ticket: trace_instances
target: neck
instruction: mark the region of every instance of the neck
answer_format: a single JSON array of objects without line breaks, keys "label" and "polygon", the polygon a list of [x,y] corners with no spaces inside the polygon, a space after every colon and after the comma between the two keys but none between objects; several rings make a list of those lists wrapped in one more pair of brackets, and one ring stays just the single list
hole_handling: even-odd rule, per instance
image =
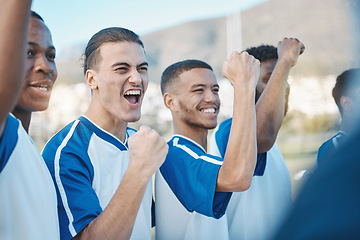
[{"label": "neck", "polygon": [[173,127],[174,131],[173,132],[174,134],[178,134],[186,137],[191,139],[200,145],[207,151],[207,140],[208,130],[203,128],[199,128],[197,127],[191,126],[184,124],[176,124],[176,122],[174,120]]},{"label": "neck", "polygon": [[29,127],[31,119],[32,113],[28,111],[25,111],[16,107],[15,108],[12,112],[13,115],[21,121],[23,127],[28,134],[29,128]]},{"label": "neck", "polygon": [[84,115],[87,117],[96,124],[103,129],[117,137],[118,139],[124,143],[126,136],[126,134],[127,122],[122,121],[114,117],[108,116],[108,113],[100,112],[90,105],[88,109],[85,113]]},{"label": "neck", "polygon": [[340,130],[346,133],[350,133],[351,132],[353,127],[353,123],[349,118],[345,117],[343,117],[340,127]]}]

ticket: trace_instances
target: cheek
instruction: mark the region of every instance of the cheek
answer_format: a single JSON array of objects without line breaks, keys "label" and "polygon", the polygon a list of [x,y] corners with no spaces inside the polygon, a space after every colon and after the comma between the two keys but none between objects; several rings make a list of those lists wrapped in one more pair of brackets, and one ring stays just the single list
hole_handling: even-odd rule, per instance
[{"label": "cheek", "polygon": [[216,102],[220,108],[221,102],[221,101],[218,94],[217,96],[216,94]]},{"label": "cheek", "polygon": [[148,87],[149,82],[147,73],[145,76],[142,76],[142,86],[144,91],[146,91]]},{"label": "cheek", "polygon": [[58,73],[57,68],[54,62],[53,70],[53,74],[52,72],[53,77],[52,81],[53,79],[53,82],[55,82],[58,76]]},{"label": "cheek", "polygon": [[29,59],[27,59],[25,63],[25,81],[31,80],[30,79],[32,73],[33,67],[33,61]]}]

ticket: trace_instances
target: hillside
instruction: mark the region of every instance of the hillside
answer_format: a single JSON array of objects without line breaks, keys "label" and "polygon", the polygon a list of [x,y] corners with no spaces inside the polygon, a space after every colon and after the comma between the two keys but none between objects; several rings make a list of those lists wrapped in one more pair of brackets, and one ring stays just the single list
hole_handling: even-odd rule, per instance
[{"label": "hillside", "polygon": [[[284,37],[297,37],[305,44],[306,50],[298,64],[292,72],[293,77],[314,76],[321,77],[331,75],[337,75],[345,69],[360,65],[358,58],[360,51],[355,45],[360,34],[352,23],[350,11],[354,0],[271,0],[242,12],[241,16],[243,49],[261,44],[275,44]],[[221,78],[221,66],[227,55],[226,36],[226,17],[216,18],[190,22],[141,36],[144,43],[150,65],[150,79],[154,82],[159,82],[162,70],[170,64],[180,60],[195,58],[203,60],[212,65],[217,76]],[[70,55],[58,60],[59,75],[58,84],[65,83],[83,82],[81,64],[79,60],[84,43],[81,47],[77,46],[69,48]]]},{"label": "hillside", "polygon": [[351,11],[353,5],[355,0],[272,0],[242,13],[243,21],[243,38],[244,47],[265,43],[277,44],[278,40],[285,36],[289,37],[292,36],[299,38],[306,46],[306,51],[298,65],[291,74],[295,75],[318,76],[330,75],[334,74],[337,75],[345,69],[360,64],[358,58],[359,48],[354,48],[358,44],[359,34],[358,29],[354,26]]}]

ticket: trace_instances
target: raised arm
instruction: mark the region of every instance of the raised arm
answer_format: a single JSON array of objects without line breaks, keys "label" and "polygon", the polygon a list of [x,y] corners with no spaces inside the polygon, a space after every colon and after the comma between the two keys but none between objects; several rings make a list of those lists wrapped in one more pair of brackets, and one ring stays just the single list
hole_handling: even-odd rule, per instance
[{"label": "raised arm", "polygon": [[6,120],[9,113],[15,105],[18,99],[24,79],[24,69],[27,34],[28,25],[31,2],[31,0],[0,0],[0,30],[1,34],[0,41],[0,118],[0,136],[2,135]]},{"label": "raised arm", "polygon": [[129,166],[117,190],[112,199],[102,213],[85,227],[74,239],[101,239],[105,240],[112,239],[129,239],[131,235],[134,223],[147,186],[150,179],[164,161],[168,150],[168,146],[163,138],[160,137],[157,132],[146,127],[142,126],[139,131],[129,138],[128,143],[130,155],[130,161]]},{"label": "raised arm", "polygon": [[285,97],[287,85],[287,80],[291,69],[297,62],[299,55],[304,51],[305,47],[300,41],[295,38],[285,38],[278,43],[278,60],[271,76],[263,92],[256,105],[257,131],[257,141],[258,153],[262,153],[268,151],[273,146],[284,117],[285,101]]},{"label": "raised arm", "polygon": [[255,94],[255,88],[259,77],[260,67],[260,62],[246,52],[239,53],[235,51],[223,65],[223,75],[230,80],[234,87],[234,99],[233,120],[230,132],[229,139],[223,163],[219,170],[216,191],[226,191],[230,192],[237,191],[245,191],[250,187],[256,164],[257,147],[256,144],[256,135]]}]

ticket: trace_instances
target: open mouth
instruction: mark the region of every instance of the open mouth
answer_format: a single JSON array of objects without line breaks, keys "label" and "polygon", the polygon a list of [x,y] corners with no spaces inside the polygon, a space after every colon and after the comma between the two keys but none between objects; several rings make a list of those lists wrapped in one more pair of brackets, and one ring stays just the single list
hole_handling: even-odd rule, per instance
[{"label": "open mouth", "polygon": [[135,104],[139,102],[141,94],[141,91],[139,90],[129,90],[125,92],[124,96],[131,104]]},{"label": "open mouth", "polygon": [[36,88],[41,91],[46,92],[50,90],[52,88],[48,85],[29,85],[32,87]]}]

